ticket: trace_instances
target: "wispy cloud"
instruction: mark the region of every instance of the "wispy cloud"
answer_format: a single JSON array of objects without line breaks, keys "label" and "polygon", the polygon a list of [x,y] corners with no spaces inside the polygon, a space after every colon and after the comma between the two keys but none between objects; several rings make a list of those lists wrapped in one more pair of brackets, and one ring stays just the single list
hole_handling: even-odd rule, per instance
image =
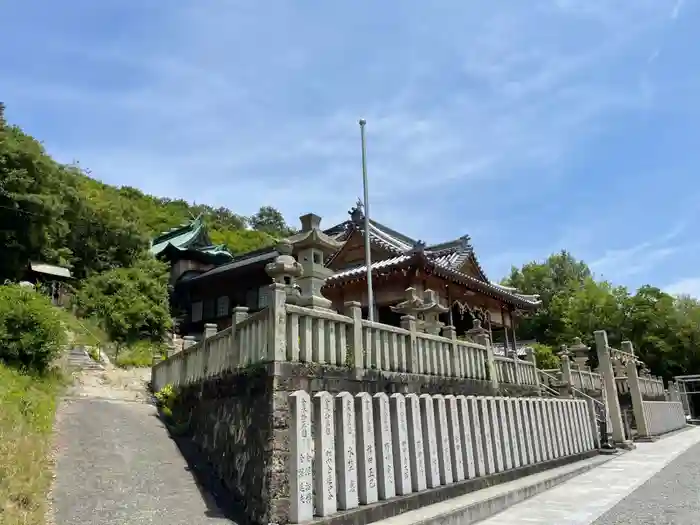
[{"label": "wispy cloud", "polygon": [[672,295],[689,295],[697,299],[700,299],[700,277],[693,277],[679,280],[665,287],[666,292]]}]

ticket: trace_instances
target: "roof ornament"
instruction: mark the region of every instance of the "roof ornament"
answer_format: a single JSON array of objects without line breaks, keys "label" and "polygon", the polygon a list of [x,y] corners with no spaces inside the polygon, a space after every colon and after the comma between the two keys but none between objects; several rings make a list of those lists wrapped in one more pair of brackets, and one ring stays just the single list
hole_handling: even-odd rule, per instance
[{"label": "roof ornament", "polygon": [[459,236],[460,248],[464,250],[470,249],[473,249],[471,244],[471,240],[470,235],[466,234],[460,237]]},{"label": "roof ornament", "polygon": [[423,240],[417,240],[410,250],[409,254],[422,254],[425,252],[426,244]]},{"label": "roof ornament", "polygon": [[349,214],[353,223],[359,225],[364,219],[364,207],[362,201],[358,198],[355,206],[349,210]]}]

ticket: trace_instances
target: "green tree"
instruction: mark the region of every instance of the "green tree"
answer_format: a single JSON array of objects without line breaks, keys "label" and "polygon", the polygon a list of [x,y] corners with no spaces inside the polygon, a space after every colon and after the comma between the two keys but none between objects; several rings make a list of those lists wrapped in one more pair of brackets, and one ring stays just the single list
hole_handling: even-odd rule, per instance
[{"label": "green tree", "polygon": [[119,344],[130,344],[142,338],[160,342],[171,326],[168,302],[168,274],[166,265],[151,258],[142,258],[135,266],[128,268],[118,268],[94,275],[86,279],[76,296],[76,303],[81,315],[95,317],[100,320],[111,339]]},{"label": "green tree", "polygon": [[257,213],[249,218],[249,222],[252,228],[256,230],[268,233],[272,235],[284,237],[292,234],[294,230],[288,226],[281,213],[275,208],[271,206],[262,206]]},{"label": "green tree", "polygon": [[63,246],[61,241],[70,228],[62,219],[66,207],[62,197],[62,178],[60,168],[45,152],[40,144],[15,126],[1,125],[0,130],[0,226],[0,245],[2,249],[0,260],[0,279],[19,279],[31,259],[66,265],[70,260],[70,251]]},{"label": "green tree", "polygon": [[592,274],[588,266],[582,261],[577,260],[568,252],[562,251],[549,257],[543,262],[531,262],[526,264],[520,269],[513,267],[509,276],[503,280],[503,285],[512,286],[524,293],[539,295],[543,305],[533,314],[528,316],[521,321],[518,328],[520,339],[534,339],[542,343],[554,345],[562,344],[562,336],[566,331],[564,320],[561,316],[561,304],[566,301],[571,294],[590,279]]}]

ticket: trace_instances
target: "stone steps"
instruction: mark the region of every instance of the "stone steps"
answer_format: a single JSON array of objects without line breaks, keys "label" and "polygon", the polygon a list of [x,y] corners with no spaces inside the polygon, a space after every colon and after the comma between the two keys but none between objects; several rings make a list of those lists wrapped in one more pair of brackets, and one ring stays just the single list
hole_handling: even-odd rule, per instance
[{"label": "stone steps", "polygon": [[83,370],[104,370],[104,367],[100,364],[94,361],[82,347],[72,347],[69,352],[67,362],[69,366],[82,369]]},{"label": "stone steps", "polygon": [[609,456],[598,455],[590,458],[547,470],[518,479],[479,490],[454,498],[376,522],[372,525],[443,525],[447,523],[458,523],[464,525],[480,522],[514,505],[563,483],[613,459]]}]

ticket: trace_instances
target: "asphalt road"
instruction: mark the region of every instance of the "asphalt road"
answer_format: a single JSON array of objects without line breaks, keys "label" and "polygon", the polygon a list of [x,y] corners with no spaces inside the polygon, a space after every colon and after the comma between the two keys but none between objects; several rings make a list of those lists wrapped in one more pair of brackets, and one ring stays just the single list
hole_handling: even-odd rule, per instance
[{"label": "asphalt road", "polygon": [[700,443],[690,447],[690,448],[594,522],[593,525],[696,525],[700,523]]},{"label": "asphalt road", "polygon": [[91,399],[66,400],[59,408],[57,419],[56,460],[56,479],[51,493],[55,525],[109,525],[113,524],[200,525],[231,523],[224,515],[211,493],[197,485],[193,471],[199,476],[201,467],[190,468],[174,441],[169,437],[153,406],[145,403]]}]

